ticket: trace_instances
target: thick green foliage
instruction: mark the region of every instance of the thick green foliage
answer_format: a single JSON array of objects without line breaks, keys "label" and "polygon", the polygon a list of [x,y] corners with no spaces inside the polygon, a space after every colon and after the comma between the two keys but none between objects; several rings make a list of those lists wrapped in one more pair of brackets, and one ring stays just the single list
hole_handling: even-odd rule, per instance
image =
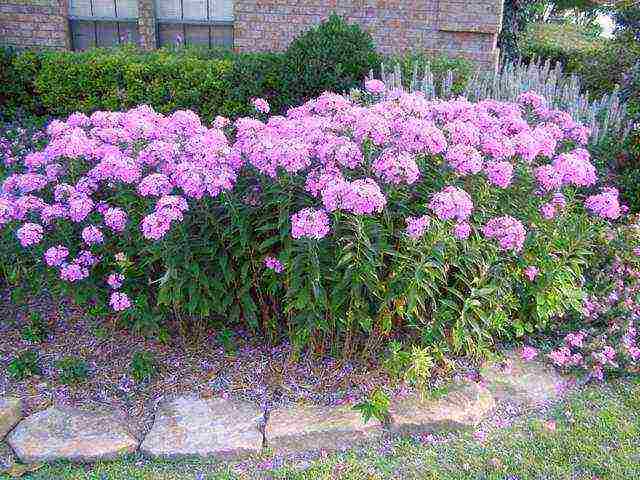
[{"label": "thick green foliage", "polygon": [[300,36],[285,53],[247,53],[237,54],[227,51],[196,48],[164,49],[152,52],[142,52],[130,46],[113,49],[97,49],[84,52],[16,52],[6,49],[0,51],[0,82],[3,86],[0,96],[0,109],[5,117],[12,117],[19,109],[37,115],[65,116],[76,111],[120,110],[141,104],[151,105],[156,111],[169,112],[178,109],[192,109],[209,122],[218,114],[234,118],[250,113],[253,109],[251,99],[258,97],[267,99],[274,113],[284,112],[287,107],[298,104],[325,91],[342,92],[360,86],[368,71],[379,69],[380,60],[369,34],[333,15],[325,22]]},{"label": "thick green foliage", "polygon": [[596,98],[614,90],[617,85],[623,84],[626,74],[640,58],[640,43],[636,42],[631,35],[619,35],[611,40],[600,37],[595,39],[589,35],[588,31],[574,24],[545,23],[532,25],[522,39],[521,44],[521,54],[526,60],[541,59],[548,59],[553,63],[558,62],[562,63],[564,72],[576,74],[580,77],[584,90],[590,92]]},{"label": "thick green foliage", "polygon": [[361,84],[362,80],[371,69],[375,69],[380,64],[380,58],[376,52],[372,37],[357,25],[346,24],[338,15],[332,14],[327,21],[307,31],[292,42],[285,53],[283,80],[286,93],[293,103],[301,103],[326,91],[341,93]]},{"label": "thick green foliage", "polygon": [[524,59],[530,61],[537,58],[549,60],[554,64],[560,62],[565,73],[573,73],[579,70],[588,57],[590,57],[602,42],[591,37],[585,29],[578,25],[571,23],[537,23],[529,26],[521,40],[521,54]]}]

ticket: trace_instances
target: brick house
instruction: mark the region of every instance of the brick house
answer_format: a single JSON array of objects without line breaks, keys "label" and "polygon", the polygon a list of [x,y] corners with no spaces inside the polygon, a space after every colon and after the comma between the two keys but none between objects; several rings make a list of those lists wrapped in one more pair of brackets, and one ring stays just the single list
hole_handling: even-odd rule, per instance
[{"label": "brick house", "polygon": [[197,44],[232,47],[239,51],[282,50],[300,32],[334,12],[360,25],[371,33],[380,51],[387,53],[421,49],[469,58],[485,69],[494,69],[498,60],[497,38],[502,20],[503,0],[168,0],[0,0],[0,44],[14,46],[80,50],[93,46],[110,46],[125,42],[134,42],[147,49],[170,44]]}]

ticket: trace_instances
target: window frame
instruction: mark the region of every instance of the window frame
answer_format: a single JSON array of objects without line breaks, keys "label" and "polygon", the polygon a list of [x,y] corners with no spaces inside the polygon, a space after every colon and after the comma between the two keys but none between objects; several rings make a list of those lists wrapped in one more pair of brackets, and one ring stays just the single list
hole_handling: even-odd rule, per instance
[{"label": "window frame", "polygon": [[[79,51],[76,46],[73,24],[74,21],[79,22],[89,22],[93,24],[93,36],[92,40],[94,48],[101,48],[98,44],[98,23],[115,23],[116,27],[117,45],[122,45],[123,43],[120,30],[120,23],[134,23],[137,29],[138,24],[139,14],[138,17],[117,17],[117,0],[111,0],[113,6],[114,16],[92,16],[75,15],[71,13],[71,0],[68,4],[68,21],[70,37],[71,51]],[[90,11],[92,15],[94,11],[94,0],[89,0]]]},{"label": "window frame", "polygon": [[160,28],[161,24],[166,25],[175,25],[182,26],[182,37],[184,46],[188,46],[187,39],[187,27],[191,25],[196,26],[208,26],[208,48],[211,49],[215,47],[212,43],[213,35],[213,27],[231,27],[231,45],[228,47],[232,49],[235,41],[233,28],[235,19],[223,20],[210,19],[210,2],[216,0],[205,0],[207,16],[207,19],[184,19],[184,0],[179,0],[180,12],[180,18],[164,17],[158,16],[159,9],[157,4],[162,0],[153,0],[153,4],[155,16],[156,36],[156,48],[161,48],[160,33]]}]

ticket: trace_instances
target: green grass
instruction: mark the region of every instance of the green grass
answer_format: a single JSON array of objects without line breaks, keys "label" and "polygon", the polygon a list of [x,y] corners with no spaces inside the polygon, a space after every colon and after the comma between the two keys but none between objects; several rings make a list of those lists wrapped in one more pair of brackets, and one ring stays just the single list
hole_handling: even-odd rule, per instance
[{"label": "green grass", "polygon": [[[469,479],[554,479],[616,480],[640,478],[640,378],[630,381],[613,382],[605,386],[591,386],[554,408],[546,417],[524,419],[507,428],[490,431],[487,439],[482,443],[475,440],[471,432],[455,435],[444,443],[424,446],[408,439],[397,440],[385,455],[379,454],[379,446],[350,453],[331,455],[326,458],[313,461],[303,470],[287,464],[278,469],[254,468],[261,462],[268,462],[269,456],[221,467],[217,462],[186,461],[174,462],[151,462],[136,456],[116,462],[87,466],[60,464],[43,467],[27,478],[45,480],[112,480],[116,479],[139,480],[216,480],[260,478],[301,480],[306,479],[334,480],[422,479],[454,480]],[[556,430],[544,426],[547,420],[555,420]]]}]

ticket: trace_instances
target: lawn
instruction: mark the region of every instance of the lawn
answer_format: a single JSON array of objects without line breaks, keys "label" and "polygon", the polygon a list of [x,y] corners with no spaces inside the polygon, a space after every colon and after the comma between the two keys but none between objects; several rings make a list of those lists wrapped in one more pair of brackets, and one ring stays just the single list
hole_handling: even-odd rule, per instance
[{"label": "lawn", "polygon": [[257,478],[282,479],[372,479],[519,479],[590,479],[640,479],[640,378],[628,381],[613,381],[603,386],[589,386],[572,395],[545,415],[523,418],[504,428],[489,427],[486,439],[480,440],[470,432],[457,435],[427,438],[420,442],[416,439],[403,439],[385,447],[378,445],[357,451],[331,455],[306,462],[296,461],[275,462],[267,456],[222,467],[215,462],[190,461],[170,462],[148,461],[136,456],[121,461],[87,466],[64,464],[43,467],[28,477],[32,479],[89,480],[139,479],[144,480],[212,480]]}]

